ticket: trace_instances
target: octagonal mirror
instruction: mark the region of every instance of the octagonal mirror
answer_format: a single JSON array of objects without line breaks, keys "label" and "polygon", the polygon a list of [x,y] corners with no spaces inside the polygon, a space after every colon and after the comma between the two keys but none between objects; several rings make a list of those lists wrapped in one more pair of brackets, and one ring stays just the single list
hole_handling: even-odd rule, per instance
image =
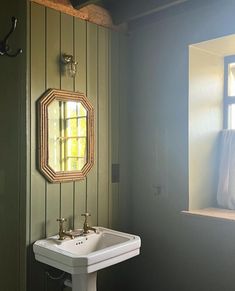
[{"label": "octagonal mirror", "polygon": [[39,169],[44,176],[51,182],[58,182],[78,180],[85,178],[94,163],[94,109],[86,96],[81,93],[50,89],[38,100],[39,126]]}]

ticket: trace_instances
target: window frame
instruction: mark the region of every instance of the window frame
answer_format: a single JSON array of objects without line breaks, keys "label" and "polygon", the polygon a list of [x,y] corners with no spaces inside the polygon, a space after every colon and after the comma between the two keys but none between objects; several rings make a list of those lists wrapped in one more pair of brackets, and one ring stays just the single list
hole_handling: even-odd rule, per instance
[{"label": "window frame", "polygon": [[231,63],[235,63],[235,55],[232,55],[224,57],[224,110],[223,127],[224,129],[228,129],[229,123],[229,106],[233,104],[235,105],[235,94],[234,96],[230,96],[228,95],[228,91],[229,73],[228,75],[229,70],[229,66]]}]

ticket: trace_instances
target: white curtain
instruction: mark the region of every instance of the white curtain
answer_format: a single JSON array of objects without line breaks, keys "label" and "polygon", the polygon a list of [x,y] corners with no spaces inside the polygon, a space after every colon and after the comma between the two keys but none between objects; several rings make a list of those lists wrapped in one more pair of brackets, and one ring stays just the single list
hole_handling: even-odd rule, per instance
[{"label": "white curtain", "polygon": [[219,179],[217,197],[217,201],[219,206],[225,208],[231,209],[235,209],[235,130],[225,130],[222,132],[221,141],[220,166],[219,169]]}]

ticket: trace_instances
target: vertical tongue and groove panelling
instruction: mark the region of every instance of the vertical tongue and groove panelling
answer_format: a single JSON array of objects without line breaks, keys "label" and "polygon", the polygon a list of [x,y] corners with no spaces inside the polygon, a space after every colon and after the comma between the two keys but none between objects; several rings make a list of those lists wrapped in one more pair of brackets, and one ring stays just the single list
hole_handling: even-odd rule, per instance
[{"label": "vertical tongue and groove panelling", "polygon": [[[57,218],[61,216],[68,219],[67,228],[82,227],[81,213],[87,211],[92,214],[91,221],[92,225],[112,226],[112,214],[117,204],[111,203],[112,197],[111,173],[112,153],[113,148],[111,142],[114,136],[119,134],[118,125],[111,127],[111,122],[118,122],[117,118],[112,121],[111,112],[113,97],[118,98],[113,92],[111,81],[112,76],[110,59],[111,49],[111,35],[114,34],[110,30],[84,21],[31,2],[30,7],[30,44],[29,48],[30,56],[30,121],[28,125],[30,129],[30,180],[28,227],[29,242],[32,243],[41,238],[52,235],[58,232]],[[53,88],[84,92],[93,104],[95,111],[95,164],[85,180],[73,182],[53,184],[47,182],[37,169],[37,133],[36,110],[36,101],[47,88]],[[44,270],[35,260],[31,249],[29,257],[29,290],[48,291],[56,288],[55,283],[51,283],[46,277]],[[78,72],[74,79],[61,74],[59,59],[62,53],[73,54],[78,64]],[[112,128],[116,130],[111,135]],[[118,198],[118,193],[114,192]],[[115,110],[119,111],[117,106]]]}]

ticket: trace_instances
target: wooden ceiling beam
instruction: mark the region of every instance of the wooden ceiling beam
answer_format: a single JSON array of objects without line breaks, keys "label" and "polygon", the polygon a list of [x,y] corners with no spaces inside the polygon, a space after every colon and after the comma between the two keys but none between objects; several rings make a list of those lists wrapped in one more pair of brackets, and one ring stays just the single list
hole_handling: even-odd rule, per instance
[{"label": "wooden ceiling beam", "polygon": [[141,18],[160,11],[182,3],[189,0],[70,0],[74,8],[79,9],[86,7],[86,5],[94,4],[99,5],[103,7],[109,11],[112,17],[114,24],[118,24],[131,21],[137,19]]},{"label": "wooden ceiling beam", "polygon": [[110,28],[114,30],[123,30],[123,28],[119,26],[114,25],[112,19],[109,12],[104,8],[100,6],[92,4],[89,5],[82,8],[78,10],[73,8],[69,0],[29,0],[31,1],[56,10],[70,15],[96,24],[105,27]]}]

